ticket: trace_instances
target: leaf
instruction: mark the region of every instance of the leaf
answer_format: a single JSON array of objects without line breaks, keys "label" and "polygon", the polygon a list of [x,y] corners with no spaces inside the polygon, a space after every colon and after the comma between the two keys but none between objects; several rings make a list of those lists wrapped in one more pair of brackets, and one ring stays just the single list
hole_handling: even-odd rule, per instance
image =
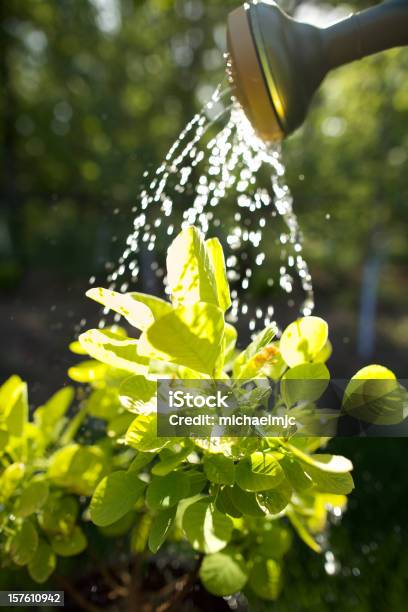
[{"label": "leaf", "polygon": [[225,312],[231,307],[231,300],[228,281],[227,278],[225,263],[223,251],[221,244],[217,238],[213,238],[206,240],[205,244],[214,270],[218,306]]},{"label": "leaf", "polygon": [[153,478],[147,489],[146,496],[146,502],[149,507],[154,510],[171,507],[175,505],[182,499],[189,495],[190,486],[188,478],[183,472],[177,472],[177,471],[162,477],[158,476]]},{"label": "leaf", "polygon": [[56,426],[66,413],[74,398],[74,391],[73,387],[67,386],[58,391],[42,406],[37,409],[34,414],[34,422],[49,435],[53,433]]},{"label": "leaf", "polygon": [[352,470],[353,466],[350,460],[342,456],[329,454],[320,454],[308,455],[292,444],[288,444],[287,447],[293,455],[305,464],[309,465],[326,472],[339,473],[347,472]]},{"label": "leaf", "polygon": [[371,365],[363,368],[354,375],[345,389],[342,407],[343,411],[354,418],[377,425],[393,425],[401,423],[408,415],[408,393],[404,386],[399,384],[393,372],[383,366]]},{"label": "leaf", "polygon": [[256,551],[263,556],[270,558],[281,559],[288,551],[292,542],[292,535],[288,528],[283,525],[279,522],[274,520],[275,521],[269,521],[264,523],[262,531],[259,537],[259,544]]},{"label": "leaf", "polygon": [[172,311],[173,307],[170,303],[162,299],[155,296],[137,292],[132,292],[127,294],[133,298],[133,299],[146,305],[150,310],[153,315],[155,321],[156,321],[166,314]]},{"label": "leaf", "polygon": [[149,380],[145,377],[141,375],[136,375],[128,378],[120,385],[119,392],[120,401],[125,408],[130,411],[139,414],[147,414],[156,409],[157,405],[156,395],[157,391],[157,382]]},{"label": "leaf", "polygon": [[51,495],[47,500],[47,504],[43,507],[41,512],[38,517],[40,525],[45,532],[50,535],[59,533],[66,534],[70,533],[73,529],[79,510],[79,506],[77,500],[71,496],[67,496],[59,497],[55,495]]},{"label": "leaf", "polygon": [[280,564],[274,559],[265,559],[261,558],[256,560],[253,565],[249,578],[249,584],[253,591],[257,595],[262,599],[275,601],[278,597],[282,587],[281,568]]},{"label": "leaf", "polygon": [[294,406],[297,402],[313,402],[319,399],[323,394],[327,388],[330,379],[330,375],[326,366],[322,363],[309,363],[307,364],[301,364],[286,371],[281,380],[281,389],[282,397],[288,407]]},{"label": "leaf", "polygon": [[220,353],[224,327],[224,320],[222,311],[217,307],[211,304],[201,302],[184,307],[179,307],[169,314],[164,316],[151,326],[140,338],[138,348],[139,354],[152,359],[162,360],[190,368],[209,375],[213,374],[216,363]]},{"label": "leaf", "polygon": [[149,537],[149,534],[152,528],[153,518],[151,514],[145,513],[140,515],[131,533],[131,551],[137,554],[143,553],[146,549]]},{"label": "leaf", "polygon": [[43,506],[47,499],[49,490],[48,483],[43,480],[33,480],[22,492],[20,497],[18,499],[15,511],[16,516],[22,517],[26,517],[35,512],[36,512]]},{"label": "leaf", "polygon": [[36,550],[28,566],[29,576],[36,582],[41,584],[47,581],[47,580],[56,568],[56,556],[53,550],[45,540],[40,539]]},{"label": "leaf", "polygon": [[107,387],[107,388],[94,390],[89,396],[86,404],[87,412],[90,416],[107,421],[112,420],[118,413],[121,408],[117,389]]},{"label": "leaf", "polygon": [[224,334],[224,364],[228,365],[233,358],[238,335],[236,330],[234,326],[228,323],[225,323]]},{"label": "leaf", "polygon": [[77,525],[69,535],[58,534],[52,537],[51,541],[51,545],[54,552],[63,557],[67,557],[74,556],[84,551],[87,545],[87,540],[83,532]]},{"label": "leaf", "polygon": [[290,484],[285,478],[278,486],[271,490],[262,492],[257,494],[257,498],[260,505],[266,508],[269,513],[273,514],[277,514],[281,512],[286,508],[290,501],[292,496],[292,488]]},{"label": "leaf", "polygon": [[103,534],[104,537],[112,538],[116,538],[125,535],[133,526],[135,522],[136,515],[136,511],[129,511],[116,521],[106,526],[99,527],[99,531]]},{"label": "leaf", "polygon": [[[225,486],[218,493],[215,500],[215,504],[218,510],[224,514],[227,514],[235,518],[241,518],[243,514],[240,510],[237,509],[232,500],[231,491],[231,487]],[[257,510],[260,510],[259,506]]]},{"label": "leaf", "polygon": [[106,373],[108,368],[106,365],[95,360],[85,360],[68,369],[68,374],[70,378],[76,382],[85,383],[94,383],[105,379]]},{"label": "leaf", "polygon": [[267,349],[277,332],[276,324],[273,323],[257,334],[253,341],[247,347],[235,360],[233,368],[233,377],[242,379],[249,378],[256,376],[268,362],[268,360],[274,357],[276,350],[273,344],[271,349]]},{"label": "leaf", "polygon": [[157,552],[164,542],[174,522],[176,511],[176,507],[172,507],[161,511],[158,515],[155,516],[149,535],[148,543],[150,551],[154,554]]},{"label": "leaf", "polygon": [[154,317],[152,312],[148,306],[142,302],[138,301],[132,294],[127,293],[123,294],[110,290],[102,288],[92,288],[86,292],[86,296],[103,305],[107,308],[123,316],[131,325],[140,330],[146,330],[154,321]]},{"label": "leaf", "polygon": [[25,472],[25,467],[23,463],[18,463],[17,462],[7,466],[0,477],[0,499],[6,500],[10,498],[13,494],[20,482],[24,476]]},{"label": "leaf", "polygon": [[138,354],[138,340],[130,338],[125,338],[108,330],[91,329],[79,336],[79,341],[88,354],[94,358],[112,367],[139,374],[146,374],[148,370],[148,361]]},{"label": "leaf", "polygon": [[292,486],[296,491],[300,492],[304,491],[312,486],[313,482],[309,476],[305,472],[300,462],[295,458],[289,455],[285,455],[280,462],[285,472],[286,477]]},{"label": "leaf", "polygon": [[212,553],[217,552],[226,546],[231,537],[233,524],[230,518],[217,510],[207,499],[203,499],[188,506],[184,513],[182,524],[184,530],[187,538],[194,549],[206,553]]},{"label": "leaf", "polygon": [[287,515],[294,528],[299,536],[307,546],[317,553],[321,553],[321,547],[316,541],[311,534],[296,512],[291,510],[287,512]]},{"label": "leaf", "polygon": [[164,476],[170,473],[182,463],[187,457],[191,452],[191,448],[188,446],[182,447],[177,451],[165,448],[160,452],[160,458],[159,462],[154,465],[151,471],[154,475],[160,476]]},{"label": "leaf", "polygon": [[248,579],[248,569],[241,553],[233,549],[226,549],[226,550],[205,556],[200,568],[199,576],[205,588],[214,595],[219,596],[226,596],[231,595],[243,589]]},{"label": "leaf", "polygon": [[167,279],[173,302],[176,306],[189,303],[204,302],[214,305],[218,305],[218,295],[213,264],[201,233],[195,227],[189,227],[180,232],[168,249],[167,258]]},{"label": "leaf", "polygon": [[239,486],[246,491],[262,491],[274,488],[280,484],[285,477],[284,473],[279,463],[273,455],[269,453],[256,452],[247,457],[241,459],[236,469],[236,479]]},{"label": "leaf", "polygon": [[137,478],[134,472],[116,471],[103,478],[97,487],[93,495],[90,506],[90,513],[92,521],[99,526],[107,526],[117,521],[131,510],[132,510],[136,502],[142,495],[146,485],[144,482]]},{"label": "leaf", "polygon": [[235,469],[234,462],[231,458],[221,454],[209,454],[204,456],[203,463],[204,472],[209,480],[217,484],[222,484],[233,485],[235,480]]},{"label": "leaf", "polygon": [[344,473],[336,473],[323,471],[314,467],[305,465],[305,471],[312,479],[316,489],[324,493],[332,493],[338,495],[348,495],[354,488],[354,484],[352,476],[348,472]]},{"label": "leaf", "polygon": [[326,344],[328,337],[328,328],[327,324],[323,319],[313,316],[301,318],[289,325],[284,331],[280,340],[280,350],[283,358],[287,365],[292,367],[312,361],[316,357]]},{"label": "leaf", "polygon": [[264,517],[265,513],[260,507],[257,501],[255,493],[245,491],[241,489],[238,485],[234,485],[231,489],[225,489],[229,496],[231,501],[236,508],[244,515],[258,518],[259,517]]},{"label": "leaf", "polygon": [[29,563],[35,554],[39,540],[37,532],[33,524],[30,520],[24,520],[17,528],[10,541],[10,556],[16,565],[23,566]]},{"label": "leaf", "polygon": [[77,444],[72,444],[57,451],[51,456],[48,471],[48,476],[53,483],[80,495],[91,495],[100,479],[103,477],[107,470],[107,463],[105,455],[102,449],[97,446],[84,446]]},{"label": "leaf", "polygon": [[0,388],[0,419],[5,423],[9,433],[15,436],[21,436],[23,433],[24,426],[27,421],[28,417],[27,385],[17,376],[11,376]]},{"label": "leaf", "polygon": [[167,438],[159,438],[157,435],[157,417],[154,413],[147,415],[139,415],[133,420],[126,433],[125,439],[127,444],[132,447],[141,452],[156,452],[160,450],[170,442]]}]

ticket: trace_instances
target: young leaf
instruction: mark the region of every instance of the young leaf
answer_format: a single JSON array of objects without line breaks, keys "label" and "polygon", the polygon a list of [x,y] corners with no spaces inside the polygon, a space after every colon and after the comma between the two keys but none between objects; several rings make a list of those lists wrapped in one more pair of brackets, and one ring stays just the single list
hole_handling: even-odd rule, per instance
[{"label": "young leaf", "polygon": [[262,559],[256,560],[252,568],[249,579],[249,584],[253,591],[257,595],[262,599],[275,601],[278,597],[282,588],[281,569],[280,564],[274,559]]},{"label": "young leaf", "polygon": [[312,466],[322,471],[336,473],[344,473],[352,470],[353,466],[350,460],[342,456],[329,454],[318,454],[310,455],[305,453],[295,446],[288,443],[287,447],[295,457],[305,464]]},{"label": "young leaf", "polygon": [[23,463],[16,463],[18,462],[8,465],[3,472],[0,477],[0,499],[5,500],[12,496],[17,487],[24,476],[25,471],[25,467]]},{"label": "young leaf", "polygon": [[122,404],[126,409],[137,414],[147,414],[153,411],[157,405],[156,397],[157,387],[157,383],[148,379],[141,375],[135,375],[124,380],[119,389],[119,397]]},{"label": "young leaf", "polygon": [[166,314],[172,311],[172,305],[168,302],[162,299],[155,296],[137,292],[132,292],[128,294],[131,298],[135,300],[146,305],[150,310],[153,315],[155,321],[156,321]]},{"label": "young leaf", "polygon": [[18,517],[26,517],[37,511],[43,506],[47,499],[49,490],[48,483],[43,480],[34,480],[23,490],[21,496],[18,498],[15,513]]},{"label": "young leaf", "polygon": [[207,239],[205,243],[214,271],[217,296],[217,305],[225,312],[230,308],[231,304],[230,292],[227,277],[223,250],[221,244],[217,238]]},{"label": "young leaf", "polygon": [[246,491],[264,491],[278,486],[285,477],[284,473],[277,459],[270,453],[255,452],[248,457],[241,459],[236,469],[236,479],[239,486]]},{"label": "young leaf", "polygon": [[277,350],[271,343],[277,332],[277,328],[275,324],[271,324],[259,333],[249,345],[235,360],[233,368],[233,377],[242,379],[255,377],[261,373],[263,368],[267,365],[270,360],[273,360]]},{"label": "young leaf", "polygon": [[35,554],[39,540],[37,532],[33,524],[30,520],[24,520],[17,528],[10,541],[10,556],[16,565],[23,566],[29,563]]},{"label": "young leaf", "polygon": [[34,414],[34,421],[49,435],[53,433],[55,427],[65,414],[74,399],[74,388],[67,386],[58,391],[42,406],[37,409]]},{"label": "young leaf", "polygon": [[107,471],[107,461],[103,450],[97,446],[83,446],[76,444],[71,444],[55,452],[51,457],[48,470],[48,476],[53,483],[80,495],[88,495],[92,494],[97,484]]},{"label": "young leaf", "polygon": [[318,544],[309,531],[303,521],[295,511],[292,510],[287,512],[287,515],[292,525],[299,536],[307,546],[315,552],[320,553],[321,549],[320,545]]},{"label": "young leaf", "polygon": [[153,314],[148,306],[142,302],[137,301],[132,294],[127,293],[123,294],[114,291],[101,288],[92,288],[86,292],[86,296],[90,298],[121,315],[133,326],[142,331],[146,329],[154,322],[154,318]]},{"label": "young leaf", "polygon": [[168,250],[167,259],[167,278],[173,303],[177,305],[200,302],[218,305],[218,299],[214,268],[201,233],[195,227],[188,227],[177,236]]},{"label": "young leaf", "polygon": [[43,539],[40,539],[34,555],[28,565],[29,574],[34,581],[40,584],[45,583],[56,568],[56,556],[54,552],[47,542]]},{"label": "young leaf", "polygon": [[70,534],[68,535],[59,534],[52,537],[51,541],[51,545],[54,552],[63,557],[67,557],[74,556],[84,551],[87,545],[87,539],[80,527],[76,526]]},{"label": "young leaf", "polygon": [[188,477],[182,472],[174,472],[162,477],[154,477],[148,487],[146,494],[146,502],[149,507],[154,510],[171,507],[175,505],[182,499],[189,495],[190,486]]},{"label": "young leaf", "polygon": [[183,518],[182,525],[188,539],[193,548],[207,554],[217,552],[225,547],[231,538],[233,524],[230,518],[217,510],[207,499],[203,499],[188,506],[184,513]]},{"label": "young leaf", "polygon": [[126,338],[107,330],[92,329],[80,335],[79,340],[84,349],[94,358],[112,367],[139,374],[146,374],[148,370],[148,362],[138,352],[138,340],[130,338]]},{"label": "young leaf", "polygon": [[203,465],[205,474],[210,481],[217,484],[222,484],[233,485],[235,480],[235,468],[233,459],[222,454],[209,454],[204,456]]},{"label": "young leaf", "polygon": [[266,508],[269,513],[273,514],[277,514],[281,512],[286,508],[290,501],[292,496],[292,488],[286,477],[278,486],[273,489],[266,491],[257,494],[257,498],[260,505]]},{"label": "young leaf", "polygon": [[28,417],[27,385],[17,376],[11,376],[0,388],[0,420],[4,421],[8,431],[11,435],[18,436],[22,435],[24,426],[27,421]]},{"label": "young leaf", "polygon": [[328,369],[323,363],[309,363],[297,365],[286,371],[281,380],[281,389],[282,397],[288,407],[294,406],[297,402],[314,402],[322,396],[329,384],[330,376]]},{"label": "young leaf", "polygon": [[164,316],[151,326],[140,338],[138,348],[139,354],[152,359],[162,360],[190,368],[209,375],[213,374],[215,365],[220,353],[224,327],[224,320],[222,311],[215,305],[200,302],[186,306],[179,307],[169,314]]},{"label": "young leaf", "polygon": [[226,550],[205,556],[200,568],[199,576],[206,589],[211,593],[217,596],[226,596],[231,595],[243,589],[248,579],[248,570],[243,557],[239,552],[233,549],[226,549]]},{"label": "young leaf", "polygon": [[145,487],[145,483],[136,477],[134,472],[116,471],[101,480],[96,489],[93,495],[90,506],[90,513],[92,521],[99,526],[106,526],[112,524],[130,511],[141,496]]},{"label": "young leaf", "polygon": [[174,522],[176,511],[176,507],[172,507],[161,511],[155,518],[149,533],[148,543],[150,551],[154,554],[157,552],[164,542]]},{"label": "young leaf", "polygon": [[166,438],[159,438],[157,435],[157,418],[156,414],[152,413],[148,415],[139,415],[133,420],[126,433],[126,443],[130,446],[143,453],[148,452],[157,452],[166,446],[170,441]]},{"label": "young leaf", "polygon": [[327,324],[323,319],[313,316],[307,316],[299,319],[288,326],[284,331],[280,340],[280,350],[283,357],[288,366],[292,367],[313,361],[326,344],[328,337],[328,328]]},{"label": "young leaf", "polygon": [[68,374],[70,378],[76,382],[85,383],[93,383],[104,380],[108,369],[107,365],[96,360],[85,360],[68,369]]},{"label": "young leaf", "polygon": [[52,494],[47,500],[47,504],[43,507],[41,512],[38,517],[40,525],[47,534],[52,535],[60,533],[64,534],[68,534],[72,531],[79,512],[79,506],[76,498],[69,496],[60,497]]}]

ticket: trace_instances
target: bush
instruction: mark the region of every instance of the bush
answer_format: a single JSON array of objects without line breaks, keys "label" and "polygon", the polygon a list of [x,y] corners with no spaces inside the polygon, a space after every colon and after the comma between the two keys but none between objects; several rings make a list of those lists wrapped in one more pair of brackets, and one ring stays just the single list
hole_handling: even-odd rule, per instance
[{"label": "bush", "polygon": [[[294,531],[313,551],[320,552],[329,513],[336,508],[344,508],[353,486],[350,461],[342,457],[314,452],[328,442],[328,437],[254,434],[242,437],[157,437],[156,380],[233,381],[251,414],[272,390],[264,381],[280,382],[280,392],[273,402],[274,410],[300,413],[306,404],[309,417],[330,375],[325,363],[331,352],[327,325],[320,317],[305,317],[294,322],[278,337],[276,326],[268,325],[241,353],[236,350],[237,331],[224,317],[231,304],[221,245],[216,239],[205,240],[195,228],[187,228],[179,234],[168,251],[167,278],[171,302],[140,293],[121,294],[105,289],[90,289],[88,296],[121,315],[140,334],[137,340],[118,327],[86,331],[71,347],[71,351],[89,357],[69,370],[70,379],[88,386],[60,390],[28,419],[27,386],[15,375],[0,388],[1,495],[1,565],[27,569],[33,580],[44,583],[56,568],[57,558],[77,555],[87,548],[86,532],[91,520],[103,537],[126,537],[129,555],[147,550],[154,554],[168,541],[188,544],[198,559],[200,580],[211,594],[225,596],[243,590],[262,599],[275,601],[281,589],[284,558],[289,549]],[[395,378],[387,369],[374,365],[357,378]],[[289,381],[314,380],[313,395],[305,397],[304,385],[284,386]],[[251,393],[246,392],[248,379],[253,382]]]}]

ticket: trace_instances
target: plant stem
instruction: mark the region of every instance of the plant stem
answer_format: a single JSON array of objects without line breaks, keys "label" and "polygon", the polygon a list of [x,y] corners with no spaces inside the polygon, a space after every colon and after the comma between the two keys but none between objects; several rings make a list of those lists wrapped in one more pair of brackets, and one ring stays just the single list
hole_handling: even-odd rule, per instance
[{"label": "plant stem", "polygon": [[64,591],[68,593],[79,607],[82,610],[86,612],[101,612],[102,608],[98,607],[87,600],[69,581],[66,577],[62,576],[56,577],[56,581]]}]

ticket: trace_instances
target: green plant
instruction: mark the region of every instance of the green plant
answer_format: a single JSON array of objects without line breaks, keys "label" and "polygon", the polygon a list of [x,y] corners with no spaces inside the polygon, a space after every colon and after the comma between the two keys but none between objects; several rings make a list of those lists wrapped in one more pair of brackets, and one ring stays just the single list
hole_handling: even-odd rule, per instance
[{"label": "green plant", "polygon": [[[68,370],[72,380],[87,384],[90,390],[77,389],[77,411],[73,417],[68,409],[75,396],[72,387],[62,389],[28,419],[26,385],[17,377],[10,378],[0,390],[1,487],[2,565],[27,566],[33,580],[45,582],[55,568],[57,556],[75,555],[85,550],[87,541],[82,527],[92,521],[104,536],[129,534],[131,551],[156,553],[166,540],[186,542],[199,556],[201,582],[212,594],[226,596],[245,589],[265,600],[276,600],[281,589],[284,558],[290,547],[293,529],[312,550],[320,552],[330,510],[345,507],[348,494],[353,490],[352,464],[344,457],[314,452],[328,441],[327,437],[249,435],[241,438],[165,438],[157,436],[156,379],[215,380],[256,381],[281,380],[281,392],[273,405],[300,414],[306,399],[308,414],[330,378],[325,362],[331,354],[327,323],[317,317],[305,317],[289,325],[278,340],[275,325],[268,325],[242,352],[236,350],[237,331],[224,317],[231,304],[221,245],[216,239],[204,240],[199,231],[191,227],[181,232],[168,250],[167,279],[171,302],[140,293],[121,294],[100,288],[89,290],[88,296],[123,316],[140,334],[138,338],[129,337],[123,328],[87,330],[71,347],[72,352],[91,357]],[[395,378],[391,372],[377,365],[354,378]],[[259,404],[259,393],[246,400],[251,411]],[[94,434],[92,418],[104,422],[103,430]],[[82,441],[82,430],[90,431],[95,439]],[[306,393],[305,380],[314,383]]]}]

